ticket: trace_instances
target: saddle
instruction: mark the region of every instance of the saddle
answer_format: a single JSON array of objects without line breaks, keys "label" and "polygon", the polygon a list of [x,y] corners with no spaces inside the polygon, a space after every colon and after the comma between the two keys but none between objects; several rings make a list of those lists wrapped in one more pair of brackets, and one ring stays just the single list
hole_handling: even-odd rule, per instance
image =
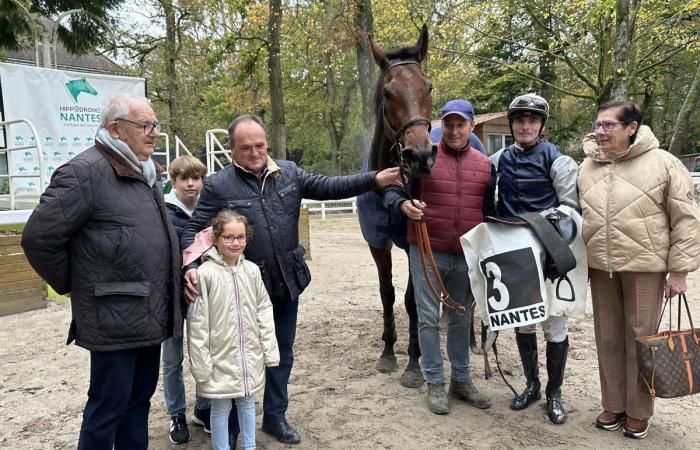
[{"label": "saddle", "polygon": [[[551,208],[538,212],[531,212],[520,214],[516,217],[498,218],[489,216],[485,217],[486,221],[518,226],[528,226],[538,238],[546,253],[543,270],[544,276],[552,282],[556,282],[556,295],[559,300],[574,301],[575,297],[573,286],[566,274],[576,267],[576,259],[569,245],[573,242],[577,234],[577,226],[573,219],[555,208]],[[560,295],[560,288],[562,281],[568,283],[572,298],[565,298]]]}]

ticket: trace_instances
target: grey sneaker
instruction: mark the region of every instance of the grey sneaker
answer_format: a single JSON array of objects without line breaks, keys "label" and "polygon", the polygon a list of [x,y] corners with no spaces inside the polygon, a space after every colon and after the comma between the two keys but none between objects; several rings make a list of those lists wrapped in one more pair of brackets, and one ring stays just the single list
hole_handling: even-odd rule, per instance
[{"label": "grey sneaker", "polygon": [[488,409],[491,405],[490,400],[484,394],[480,393],[470,380],[464,382],[452,380],[450,384],[449,393],[451,397],[463,400],[470,405],[480,409]]},{"label": "grey sneaker", "polygon": [[428,404],[429,410],[435,414],[439,414],[444,415],[450,412],[448,399],[444,387],[444,383],[428,383]]}]

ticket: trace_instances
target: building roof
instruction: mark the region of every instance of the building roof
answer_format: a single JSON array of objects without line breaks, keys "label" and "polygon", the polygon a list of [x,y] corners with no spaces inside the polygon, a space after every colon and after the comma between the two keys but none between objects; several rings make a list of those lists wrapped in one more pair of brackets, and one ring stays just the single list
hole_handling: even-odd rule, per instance
[{"label": "building roof", "polygon": [[[126,72],[118,65],[104,55],[92,54],[77,55],[69,52],[60,41],[57,41],[56,56],[58,63],[58,69],[78,71],[92,73],[100,73],[118,75],[126,75]],[[4,50],[0,51],[0,55],[3,57],[5,62],[28,65],[36,65],[35,60],[34,44],[28,42],[26,46],[18,50]],[[36,17],[49,33],[54,23],[53,21],[45,17]],[[41,48],[39,52],[41,56]]]},{"label": "building roof", "polygon": [[475,117],[475,125],[476,125],[487,122],[507,116],[507,111],[502,111],[504,112],[499,112],[489,113],[477,115]]}]

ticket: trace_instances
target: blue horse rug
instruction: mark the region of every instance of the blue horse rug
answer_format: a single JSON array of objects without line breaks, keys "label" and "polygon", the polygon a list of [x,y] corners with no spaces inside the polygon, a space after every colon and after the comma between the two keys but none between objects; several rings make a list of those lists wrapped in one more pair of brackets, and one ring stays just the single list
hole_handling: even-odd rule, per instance
[{"label": "blue horse rug", "polygon": [[[382,196],[375,191],[370,191],[356,197],[359,220],[363,237],[370,246],[377,248],[385,248],[392,242],[400,248],[404,250],[408,250],[409,246],[407,239],[407,219],[405,215],[399,211],[390,211],[384,206]],[[363,158],[362,171],[368,172],[368,154]]]}]

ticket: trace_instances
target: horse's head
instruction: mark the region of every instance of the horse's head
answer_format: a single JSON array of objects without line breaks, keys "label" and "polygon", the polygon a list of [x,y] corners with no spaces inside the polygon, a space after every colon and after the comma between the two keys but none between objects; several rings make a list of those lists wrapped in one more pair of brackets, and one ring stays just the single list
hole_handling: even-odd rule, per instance
[{"label": "horse's head", "polygon": [[382,72],[377,84],[375,103],[377,122],[375,130],[375,144],[378,133],[383,132],[383,142],[389,144],[389,155],[384,155],[391,163],[399,165],[413,176],[420,177],[429,174],[436,157],[437,147],[432,144],[429,133],[432,107],[431,92],[431,83],[422,70],[420,64],[427,54],[428,40],[428,30],[424,24],[419,38],[415,46],[385,51],[373,42],[370,42],[373,55]]}]

